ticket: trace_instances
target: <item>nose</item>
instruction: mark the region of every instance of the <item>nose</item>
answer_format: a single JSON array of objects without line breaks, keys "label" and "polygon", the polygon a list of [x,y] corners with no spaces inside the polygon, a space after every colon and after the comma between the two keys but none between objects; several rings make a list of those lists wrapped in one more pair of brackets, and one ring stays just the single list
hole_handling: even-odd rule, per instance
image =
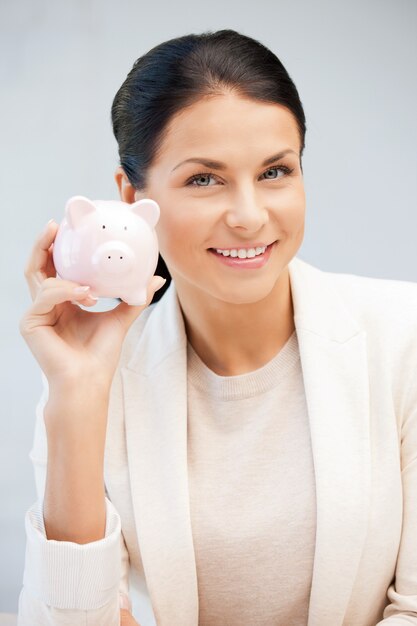
[{"label": "nose", "polygon": [[257,232],[268,222],[268,211],[261,203],[260,199],[255,197],[255,194],[249,191],[239,195],[235,200],[230,208],[226,212],[225,220],[228,226],[232,228],[241,228],[250,232]]}]

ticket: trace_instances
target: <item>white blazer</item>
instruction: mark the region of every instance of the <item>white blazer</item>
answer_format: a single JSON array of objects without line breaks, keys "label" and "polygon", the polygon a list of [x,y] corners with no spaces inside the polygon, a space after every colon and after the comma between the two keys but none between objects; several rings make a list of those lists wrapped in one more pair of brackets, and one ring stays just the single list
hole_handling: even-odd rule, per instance
[{"label": "white blazer", "polygon": [[[323,271],[295,256],[289,264],[294,313],[310,425],[317,497],[316,544],[307,626],[403,626],[417,623],[417,283]],[[190,517],[187,469],[187,409],[186,332],[173,281],[161,300],[147,308],[128,330],[111,390],[105,456],[105,476],[108,529],[112,518],[112,548],[108,538],[85,545],[48,541],[32,528],[36,513],[26,517],[27,541],[24,582],[19,602],[19,626],[77,625],[114,626],[118,624],[117,587],[127,590],[128,583],[139,592],[140,601],[134,614],[141,626],[198,626],[198,591]],[[46,393],[38,408],[38,419],[32,453],[39,496],[37,514],[41,511],[47,449],[42,414]],[[83,569],[88,550],[97,548],[97,559],[90,562],[89,585],[77,583],[77,575]],[[46,548],[58,549],[65,543],[71,559],[54,553],[54,566]],[[72,600],[62,599],[72,584]]]}]

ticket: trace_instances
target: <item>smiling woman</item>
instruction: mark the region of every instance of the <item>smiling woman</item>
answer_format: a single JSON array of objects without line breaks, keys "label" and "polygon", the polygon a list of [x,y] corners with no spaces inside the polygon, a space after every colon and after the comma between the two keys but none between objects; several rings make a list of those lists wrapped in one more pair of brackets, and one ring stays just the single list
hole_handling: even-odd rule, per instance
[{"label": "smiling woman", "polygon": [[[36,244],[26,272],[35,294],[35,304],[22,321],[23,333],[45,372],[51,372],[38,408],[37,432],[32,452],[39,485],[46,485],[44,509],[42,493],[25,518],[28,540],[24,588],[19,601],[20,626],[70,625],[118,626],[122,607],[122,623],[137,623],[131,615],[129,583],[140,592],[139,626],[214,626],[252,624],[263,626],[394,626],[417,623],[417,387],[417,284],[322,271],[296,256],[303,240],[306,204],[302,164],[306,126],[298,91],[279,59],[261,43],[230,29],[211,33],[192,34],[162,43],[137,60],[113,100],[112,118],[121,160],[114,176],[122,199],[129,203],[148,197],[158,202],[161,214],[156,228],[161,258],[156,273],[169,278],[166,287],[154,296],[156,281],[150,287],[151,305],[142,313],[124,305],[95,317],[65,301],[74,297],[71,285],[61,289],[50,271],[50,248],[55,234],[49,226]],[[34,279],[44,278],[39,291]]]},{"label": "smiling woman", "polygon": [[[161,216],[156,229],[162,255],[174,280],[186,321],[191,343],[206,363],[217,372],[216,362],[221,348],[223,373],[245,373],[268,361],[288,339],[294,329],[287,266],[301,244],[304,231],[305,194],[299,158],[300,142],[297,125],[292,114],[284,106],[249,100],[233,92],[202,99],[170,120],[165,134],[163,151],[153,163],[148,173],[146,190],[141,191],[133,187],[121,169],[116,173],[122,196],[128,202],[148,196],[155,199],[161,208]],[[241,317],[246,314],[252,325],[257,318],[258,335],[245,343],[236,341],[236,328],[241,327]],[[194,156],[177,166],[182,155],[192,154],[197,144],[216,172],[199,172]],[[277,325],[270,312],[279,306],[281,323]],[[270,158],[277,146],[284,146],[281,156]],[[265,169],[265,161],[276,163],[276,168]],[[229,257],[217,253],[218,248],[228,251]],[[221,156],[223,164],[213,162],[214,156]],[[199,185],[207,179],[210,184]]]},{"label": "smiling woman", "polygon": [[[292,303],[289,286],[288,263],[301,245],[304,233],[305,199],[301,158],[305,143],[305,116],[295,85],[277,57],[260,43],[233,31],[220,31],[209,35],[187,36],[158,47],[137,61],[114,99],[112,110],[114,132],[119,145],[120,165],[115,177],[123,200],[129,202],[146,197],[156,200],[161,208],[161,217],[156,229],[160,247],[160,259],[157,272],[167,278],[166,290],[173,277],[184,315],[189,340],[203,361],[217,373],[240,374],[263,365],[283,346],[294,331]],[[243,327],[242,317],[259,329],[256,336]],[[245,334],[246,342],[236,341],[236,329]],[[278,312],[280,325],[271,314],[272,309]],[[162,288],[156,295],[154,302],[164,293]]]}]

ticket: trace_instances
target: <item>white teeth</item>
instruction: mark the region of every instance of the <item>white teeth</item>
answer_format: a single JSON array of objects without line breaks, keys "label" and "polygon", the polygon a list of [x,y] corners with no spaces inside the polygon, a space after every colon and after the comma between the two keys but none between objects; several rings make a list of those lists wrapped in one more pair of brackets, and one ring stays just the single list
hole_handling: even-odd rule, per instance
[{"label": "white teeth", "polygon": [[228,250],[216,249],[216,252],[225,256],[237,257],[242,258],[252,258],[256,256],[265,252],[266,246],[264,247],[259,247],[247,249],[232,249]]}]

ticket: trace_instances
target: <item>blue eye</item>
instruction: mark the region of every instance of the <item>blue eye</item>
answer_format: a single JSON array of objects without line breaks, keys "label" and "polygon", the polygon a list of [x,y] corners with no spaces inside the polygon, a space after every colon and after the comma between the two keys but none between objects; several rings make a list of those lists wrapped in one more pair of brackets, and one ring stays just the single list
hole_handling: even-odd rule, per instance
[{"label": "blue eye", "polygon": [[[264,174],[265,174],[269,172],[274,171],[279,172],[277,171],[281,168],[275,167],[271,167],[273,168],[269,168]],[[278,176],[274,176],[276,177],[272,177],[272,179],[278,178]]]},{"label": "blue eye", "polygon": [[[193,183],[198,180],[204,178],[208,178],[213,176],[212,174],[208,173],[201,173],[192,177],[189,182],[190,182],[193,187],[192,183]],[[193,185],[196,186],[212,186],[210,185]]]},{"label": "blue eye", "polygon": [[[213,185],[205,184],[201,185],[196,183],[199,179],[210,178],[217,179],[217,177],[213,174],[209,172],[202,172],[193,176],[185,183],[189,186],[202,187],[208,187]],[[286,166],[280,165],[282,166],[277,166],[268,168],[263,174],[273,171],[281,171],[283,175],[281,176],[267,177],[266,180],[275,180],[279,178],[282,178],[287,175],[291,174],[294,170]]]}]

